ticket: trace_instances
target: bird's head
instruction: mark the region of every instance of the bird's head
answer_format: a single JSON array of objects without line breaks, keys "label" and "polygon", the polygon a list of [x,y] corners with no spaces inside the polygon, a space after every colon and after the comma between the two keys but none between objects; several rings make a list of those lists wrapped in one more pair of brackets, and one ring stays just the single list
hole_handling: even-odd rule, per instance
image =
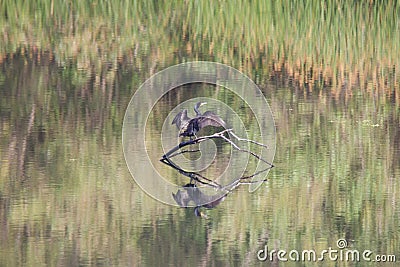
[{"label": "bird's head", "polygon": [[207,102],[205,102],[199,101],[201,102],[197,102],[195,106],[196,109],[200,108],[202,106],[207,104]]},{"label": "bird's head", "polygon": [[200,110],[199,112],[199,108],[203,105],[207,104],[207,102],[203,102],[199,101],[201,102],[197,102],[194,108],[194,110],[196,114],[197,115],[201,115]]}]

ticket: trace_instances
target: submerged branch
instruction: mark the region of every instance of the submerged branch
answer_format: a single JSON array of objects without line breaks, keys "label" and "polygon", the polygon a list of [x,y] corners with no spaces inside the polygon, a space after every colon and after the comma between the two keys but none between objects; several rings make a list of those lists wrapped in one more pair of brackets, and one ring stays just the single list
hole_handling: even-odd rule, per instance
[{"label": "submerged branch", "polygon": [[192,183],[192,179],[193,180],[202,184],[211,186],[212,187],[217,188],[221,188],[222,186],[210,179],[198,173],[194,172],[187,171],[183,169],[177,165],[168,158],[167,157],[165,158],[163,157],[160,161],[169,166],[177,170],[178,172],[187,177],[190,178],[190,183]]},{"label": "submerged branch", "polygon": [[[236,140],[250,142],[268,149],[267,145],[257,142],[256,141],[238,137],[237,135],[233,133],[233,129],[226,129],[222,131],[211,135],[199,137],[195,139],[181,142],[166,153],[162,157],[160,161],[169,166],[175,169],[180,173],[190,178],[190,184],[193,180],[195,181],[222,190],[226,190],[226,188],[230,188],[227,192],[231,191],[234,188],[240,184],[248,184],[255,183],[260,181],[246,181],[274,167],[274,165],[255,153],[249,150],[240,148],[237,144],[230,139],[225,136],[225,133],[230,133]],[[186,150],[177,152],[178,150],[190,145],[197,144],[214,138],[218,138],[222,139],[228,143],[233,147],[238,150],[249,154],[268,165],[268,167],[264,169],[247,176],[243,176],[239,178],[234,180],[231,184],[223,187],[219,184],[212,180],[198,173],[194,172],[187,171],[183,169],[172,161],[171,162],[171,158],[179,155],[184,153],[197,152],[201,150]],[[266,181],[265,179],[261,181]]]}]

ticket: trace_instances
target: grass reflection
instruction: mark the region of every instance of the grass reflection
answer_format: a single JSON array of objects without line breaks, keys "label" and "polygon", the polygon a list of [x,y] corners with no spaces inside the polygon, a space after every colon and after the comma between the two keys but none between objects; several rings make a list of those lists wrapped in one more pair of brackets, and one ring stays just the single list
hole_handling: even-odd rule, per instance
[{"label": "grass reflection", "polygon": [[[263,86],[274,114],[277,128],[277,154],[274,162],[276,166],[268,177],[267,187],[248,195],[245,187],[233,193],[215,210],[209,211],[210,221],[196,220],[192,211],[166,206],[153,200],[132,183],[122,155],[120,131],[124,110],[131,95],[127,84],[140,84],[128,74],[114,87],[107,87],[103,92],[94,78],[84,86],[75,84],[69,73],[59,72],[58,65],[20,64],[16,58],[11,65],[15,70],[3,72],[7,86],[1,87],[6,97],[1,99],[1,160],[0,193],[1,257],[6,265],[15,265],[20,261],[29,265],[45,264],[54,265],[114,263],[119,266],[134,263],[159,263],[162,259],[153,257],[154,253],[165,256],[165,262],[201,261],[211,264],[227,263],[241,265],[258,261],[254,253],[266,244],[291,249],[325,249],[344,237],[357,240],[357,248],[392,253],[397,250],[399,213],[395,212],[398,202],[399,189],[397,177],[400,173],[398,160],[399,112],[392,104],[364,96],[350,98],[346,101],[337,101],[334,96],[315,94],[308,95],[272,81]],[[34,125],[28,135],[29,120],[33,101],[36,107]],[[158,105],[157,114],[168,114],[170,105]],[[241,104],[227,96],[229,105],[238,110]],[[160,121],[153,120],[155,130],[160,128]],[[25,155],[21,150],[24,139],[27,143]],[[149,149],[157,142],[149,138]],[[156,152],[154,161],[158,162],[160,154]],[[155,238],[143,241],[144,236]],[[23,157],[22,170],[19,161]],[[250,130],[253,122],[249,117]]]}]

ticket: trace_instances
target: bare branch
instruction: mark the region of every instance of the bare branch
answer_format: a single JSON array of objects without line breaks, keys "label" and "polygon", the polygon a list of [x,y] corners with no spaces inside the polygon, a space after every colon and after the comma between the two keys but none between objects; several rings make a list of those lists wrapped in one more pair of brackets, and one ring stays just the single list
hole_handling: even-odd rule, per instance
[{"label": "bare branch", "polygon": [[[255,153],[249,150],[240,148],[238,145],[224,135],[225,133],[229,132],[233,137],[239,141],[243,141],[250,142],[268,149],[268,146],[258,142],[252,140],[241,138],[234,134],[232,129],[225,129],[225,130],[211,135],[199,137],[193,140],[184,141],[170,150],[165,154],[161,157],[160,161],[169,166],[175,169],[192,180],[202,183],[221,190],[226,190],[230,191],[234,188],[241,184],[249,184],[259,182],[266,181],[266,179],[259,181],[246,181],[246,180],[254,177],[274,167],[274,165]],[[200,143],[214,138],[220,138],[224,140],[228,143],[233,147],[238,150],[249,154],[268,165],[268,167],[264,169],[254,173],[248,176],[244,176],[234,180],[231,184],[223,187],[219,184],[212,180],[200,174],[195,172],[191,172],[184,170],[176,164],[170,160],[171,158],[184,153],[193,152],[197,152],[201,150],[186,150],[178,152],[177,151],[182,148],[191,145]]]},{"label": "bare branch", "polygon": [[253,140],[243,138],[239,137],[235,134],[234,133],[232,130],[230,133],[233,137],[239,141],[244,141],[256,144],[257,145],[264,147],[267,149],[269,149],[269,147],[267,145],[257,142]]}]

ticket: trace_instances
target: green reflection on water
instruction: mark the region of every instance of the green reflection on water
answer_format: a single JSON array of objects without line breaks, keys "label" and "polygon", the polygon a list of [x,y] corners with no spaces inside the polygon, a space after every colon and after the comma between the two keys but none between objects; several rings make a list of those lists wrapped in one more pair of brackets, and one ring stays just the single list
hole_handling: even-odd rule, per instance
[{"label": "green reflection on water", "polygon": [[[276,120],[278,148],[275,161],[276,167],[269,175],[269,183],[251,195],[244,186],[234,192],[214,210],[206,211],[210,218],[205,221],[194,216],[193,211],[166,206],[155,201],[140,190],[132,181],[124,163],[121,145],[121,124],[125,107],[131,95],[128,84],[139,84],[140,80],[132,80],[129,75],[122,77],[118,85],[108,86],[103,91],[95,81],[83,87],[74,85],[72,79],[54,65],[23,64],[14,72],[3,72],[1,116],[1,141],[0,218],[1,230],[0,261],[8,266],[20,264],[33,265],[41,264],[60,265],[95,264],[115,265],[177,263],[238,264],[257,263],[255,253],[266,244],[284,249],[324,249],[335,246],[336,240],[343,237],[354,241],[353,247],[384,253],[395,253],[399,246],[398,178],[399,172],[399,111],[386,102],[382,103],[363,95],[351,98],[346,102],[337,101],[326,94],[305,96],[278,84],[269,82],[263,85]],[[161,110],[156,112],[168,112],[169,103],[167,98]],[[232,103],[232,109],[240,109],[240,104]]]}]

